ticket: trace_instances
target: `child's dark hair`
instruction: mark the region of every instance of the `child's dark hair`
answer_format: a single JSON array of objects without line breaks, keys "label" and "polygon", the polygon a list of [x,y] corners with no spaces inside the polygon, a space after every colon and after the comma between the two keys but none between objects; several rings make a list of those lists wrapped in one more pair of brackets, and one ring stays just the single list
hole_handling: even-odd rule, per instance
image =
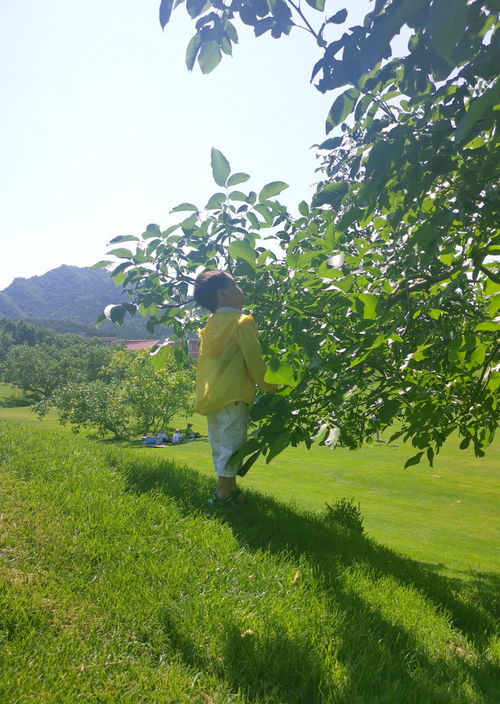
[{"label": "child's dark hair", "polygon": [[219,270],[213,270],[200,273],[196,279],[194,286],[194,300],[201,306],[213,312],[215,311],[217,302],[217,295],[218,291],[226,288],[232,276],[225,271]]}]

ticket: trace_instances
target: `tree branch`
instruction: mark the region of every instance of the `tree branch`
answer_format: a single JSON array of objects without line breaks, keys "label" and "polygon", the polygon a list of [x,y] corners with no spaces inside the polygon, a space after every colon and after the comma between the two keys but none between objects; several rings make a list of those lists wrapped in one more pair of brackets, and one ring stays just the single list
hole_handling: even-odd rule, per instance
[{"label": "tree branch", "polygon": [[317,41],[320,39],[319,34],[315,32],[315,31],[306,18],[299,6],[294,3],[293,0],[287,0],[289,5],[291,5],[304,22],[306,24],[306,28],[302,28],[310,32],[314,36]]}]

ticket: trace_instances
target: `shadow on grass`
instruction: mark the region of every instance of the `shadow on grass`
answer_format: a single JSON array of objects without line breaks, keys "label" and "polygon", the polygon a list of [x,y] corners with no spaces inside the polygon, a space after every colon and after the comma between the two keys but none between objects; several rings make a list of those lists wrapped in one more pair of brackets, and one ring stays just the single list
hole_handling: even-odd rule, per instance
[{"label": "shadow on grass", "polygon": [[[407,558],[362,535],[346,531],[334,523],[327,523],[320,515],[304,512],[265,495],[250,493],[246,508],[216,512],[216,517],[230,526],[240,545],[252,551],[264,550],[293,556],[299,562],[307,561],[317,574],[324,598],[330,602],[333,610],[340,608],[345,616],[340,641],[336,644],[337,656],[348,676],[345,694],[326,694],[320,667],[313,648],[305,650],[284,635],[271,637],[263,651],[255,652],[252,639],[243,639],[228,623],[223,661],[223,676],[236,689],[241,688],[251,702],[267,701],[302,702],[342,701],[454,703],[467,700],[449,687],[460,670],[463,679],[471,679],[486,701],[496,702],[493,668],[488,664],[478,664],[473,657],[451,643],[449,657],[431,659],[410,630],[390,622],[376,605],[369,604],[345,581],[345,568],[360,567],[373,583],[389,577],[417,592],[439,611],[447,611],[454,628],[459,629],[480,654],[484,653],[496,628],[495,611],[499,580],[494,574],[475,574],[476,581],[469,582],[441,577],[427,566]],[[134,493],[161,492],[175,500],[182,511],[207,513],[207,499],[213,487],[213,481],[189,469],[158,458],[155,462],[119,457],[112,452],[109,460],[125,475],[129,491]],[[207,665],[176,630],[174,623],[168,623],[169,638],[192,666]],[[294,663],[305,658],[310,676],[308,682],[297,683],[294,679]],[[375,678],[373,682],[367,680],[369,670]],[[251,662],[251,672],[242,665]]]}]

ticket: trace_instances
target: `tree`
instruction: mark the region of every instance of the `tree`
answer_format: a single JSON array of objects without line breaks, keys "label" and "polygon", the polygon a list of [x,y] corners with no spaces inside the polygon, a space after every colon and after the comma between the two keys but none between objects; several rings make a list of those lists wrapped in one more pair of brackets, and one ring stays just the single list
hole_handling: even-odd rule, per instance
[{"label": "tree", "polygon": [[47,329],[38,327],[24,320],[15,321],[8,318],[0,318],[0,361],[4,360],[10,347],[23,344],[30,346],[37,344],[48,343],[56,343],[57,337],[52,331]]},{"label": "tree", "polygon": [[[318,28],[292,0],[231,2],[189,0],[185,7],[197,26],[186,53],[186,65],[192,70],[196,59],[204,73],[212,70],[238,39],[233,20],[236,15],[259,35],[269,31],[276,39],[301,22],[324,52],[311,73],[320,91],[340,90],[326,119],[326,132],[336,132],[318,145],[322,179],[311,202],[301,201],[297,218],[274,198],[287,186],[282,181],[268,184],[258,192],[235,189],[249,179],[248,174],[231,172],[229,163],[220,151],[212,149],[212,170],[219,189],[203,208],[185,202],[172,210],[184,214],[182,221],[164,230],[150,224],[141,237],[117,237],[111,243],[135,242],[135,251],[121,247],[110,252],[118,262],[114,275],[136,304],[115,306],[109,315],[115,320],[136,309],[150,317],[150,330],[158,323],[172,323],[179,332],[192,324],[192,311],[186,304],[190,282],[201,268],[226,267],[238,277],[250,300],[258,301],[257,319],[270,365],[269,380],[284,385],[279,395],[261,398],[252,410],[253,420],[261,424],[242,451],[249,465],[262,452],[269,461],[289,444],[310,443],[319,430],[326,442],[358,447],[371,432],[368,420],[374,416],[381,428],[400,425],[395,435],[410,439],[417,451],[405,465],[417,464],[425,452],[430,463],[450,433],[458,431],[463,449],[472,442],[476,455],[483,455],[498,426],[498,313],[500,303],[498,188],[499,156],[498,3],[491,0],[405,0],[377,0],[362,24],[330,40],[326,33],[347,19],[345,9],[321,20]],[[406,56],[392,57],[391,42],[404,26],[410,35]],[[159,13],[163,27],[169,20],[174,2],[163,0]],[[307,0],[313,11],[324,11],[324,0]]]},{"label": "tree", "polygon": [[86,341],[71,335],[55,336],[51,344],[26,344],[10,346],[0,369],[3,381],[14,384],[31,395],[35,402],[49,399],[55,390],[71,382],[83,382],[95,380],[101,368],[109,362],[112,352],[99,340]]},{"label": "tree", "polygon": [[95,429],[103,436],[110,432],[118,439],[128,436],[131,428],[134,424],[134,419],[130,413],[130,409],[126,406],[123,388],[117,383],[107,383],[98,379],[87,383],[73,383],[57,388],[48,401],[38,404],[36,409],[39,416],[44,416],[52,405],[57,409],[59,416],[59,422],[64,425],[69,424],[73,426],[73,431],[78,432],[82,427]]},{"label": "tree", "polygon": [[155,364],[147,351],[135,354],[122,350],[115,351],[108,365],[100,369],[98,378],[82,383],[75,381],[59,386],[46,401],[37,405],[36,411],[42,417],[52,405],[58,410],[60,423],[71,424],[77,433],[82,427],[94,428],[102,435],[112,433],[117,439],[141,433],[158,432],[162,427],[166,427],[175,415],[191,416],[194,382],[192,368],[178,368],[171,349],[164,347],[161,351]]},{"label": "tree", "polygon": [[188,417],[193,413],[193,402],[194,380],[192,368],[178,367],[172,349],[166,346],[161,349],[161,355],[157,363],[153,363],[152,358],[148,351],[139,352],[131,357],[123,352],[116,352],[109,366],[103,373],[123,374],[122,386],[124,395],[124,403],[129,407],[135,419],[135,430],[146,433],[157,432],[163,427],[168,426],[172,418],[177,415]]}]

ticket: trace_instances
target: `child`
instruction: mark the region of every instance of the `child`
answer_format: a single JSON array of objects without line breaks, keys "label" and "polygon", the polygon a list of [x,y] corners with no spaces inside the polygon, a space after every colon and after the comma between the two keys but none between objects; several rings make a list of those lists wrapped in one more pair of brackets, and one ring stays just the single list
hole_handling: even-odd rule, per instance
[{"label": "child", "polygon": [[172,444],[180,444],[183,442],[183,438],[180,429],[176,429],[173,435],[171,440]]},{"label": "child", "polygon": [[192,439],[201,438],[200,433],[196,432],[193,431],[192,423],[188,423],[184,432],[184,435],[185,439]]},{"label": "child", "polygon": [[263,381],[266,370],[257,336],[257,329],[253,318],[242,313],[241,308],[245,303],[245,295],[228,272],[215,270],[202,273],[196,279],[194,291],[195,302],[213,312],[206,327],[200,331],[201,343],[198,360],[196,411],[208,417],[208,437],[211,447],[215,471],[218,477],[216,488],[210,501],[214,506],[241,502],[244,498],[236,485],[237,466],[229,466],[228,460],[246,441],[249,412],[249,407],[254,400],[256,383],[262,392],[275,392],[277,387]]}]

